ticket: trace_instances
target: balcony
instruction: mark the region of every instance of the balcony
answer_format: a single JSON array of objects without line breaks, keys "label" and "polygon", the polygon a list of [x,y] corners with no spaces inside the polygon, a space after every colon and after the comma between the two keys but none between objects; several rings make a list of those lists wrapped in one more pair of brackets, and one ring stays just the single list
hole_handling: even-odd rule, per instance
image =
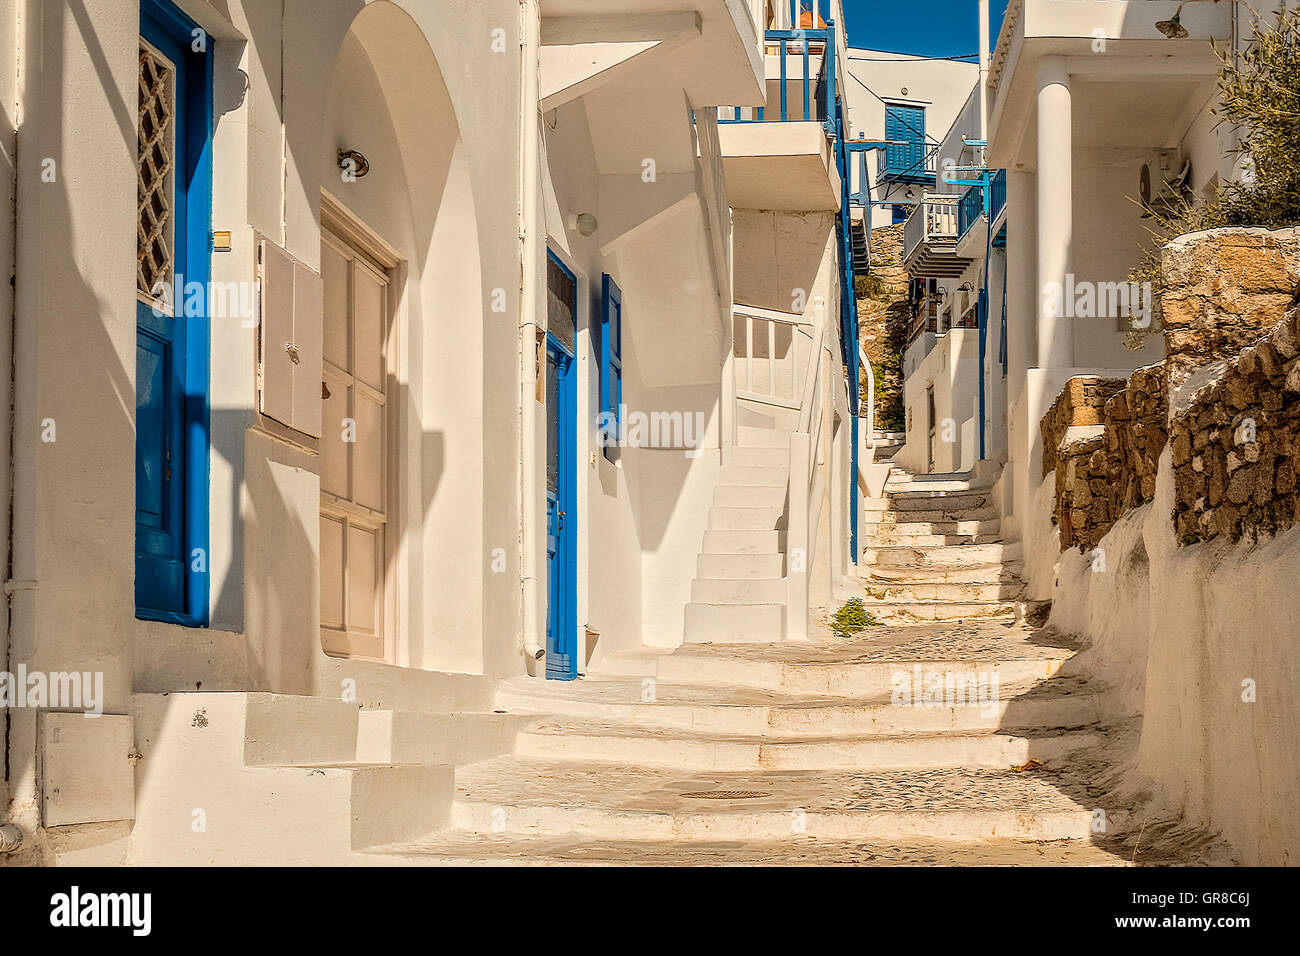
[{"label": "balcony", "polygon": [[907,270],[913,278],[953,278],[961,276],[971,259],[957,255],[959,206],[962,198],[955,196],[926,194],[905,223],[903,251]]},{"label": "balcony", "polygon": [[986,186],[972,185],[961,197],[958,208],[958,238],[956,250],[958,256],[969,259],[981,258],[985,255],[988,245],[988,232],[991,221],[994,229],[993,246],[998,247],[1005,243],[1006,223],[1006,171],[1001,169],[993,172]]},{"label": "balcony", "polygon": [[833,24],[824,29],[775,30],[765,33],[766,106],[756,107],[722,107],[718,108],[719,137],[730,201],[738,208],[763,208],[778,211],[839,210],[842,185],[834,153],[836,93],[836,44]]},{"label": "balcony", "polygon": [[923,142],[910,142],[890,145],[878,154],[877,181],[882,183],[889,181],[933,185],[936,180],[937,149]]}]

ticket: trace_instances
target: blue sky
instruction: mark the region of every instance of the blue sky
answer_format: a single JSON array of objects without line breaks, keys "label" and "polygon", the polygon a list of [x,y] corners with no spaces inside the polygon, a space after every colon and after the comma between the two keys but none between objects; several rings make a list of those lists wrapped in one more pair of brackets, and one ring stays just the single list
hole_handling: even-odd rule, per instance
[{"label": "blue sky", "polygon": [[[978,0],[843,0],[849,42],[854,47],[930,56],[955,56],[978,53]],[[996,45],[997,35],[1008,0],[991,0],[991,45]]]}]

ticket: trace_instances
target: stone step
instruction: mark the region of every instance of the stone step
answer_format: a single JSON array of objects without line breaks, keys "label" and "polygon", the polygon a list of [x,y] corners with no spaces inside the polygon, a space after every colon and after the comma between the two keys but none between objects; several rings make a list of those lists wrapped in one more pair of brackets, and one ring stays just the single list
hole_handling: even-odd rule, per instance
[{"label": "stone step", "polygon": [[791,771],[851,769],[867,772],[887,770],[925,770],[945,768],[996,769],[1023,764],[1030,759],[1060,760],[1081,747],[1095,746],[1101,738],[1087,730],[1020,736],[1007,733],[971,732],[785,740],[772,740],[759,737],[726,737],[678,732],[670,736],[658,731],[589,722],[568,722],[546,718],[518,735],[515,754],[525,758],[629,763],[688,771],[742,772],[762,769]]},{"label": "stone step", "polygon": [[725,605],[781,604],[787,601],[788,587],[785,579],[780,577],[766,578],[696,578],[692,583],[691,597],[693,603]]},{"label": "stone step", "polygon": [[923,565],[869,566],[866,583],[868,587],[893,586],[905,586],[911,584],[1020,583],[1019,565],[1015,563],[998,563],[994,564],[950,567]]},{"label": "stone step", "polygon": [[894,546],[864,549],[864,555],[868,564],[874,567],[974,567],[1020,560],[1021,554],[1020,543],[991,543],[987,544],[924,547]]},{"label": "stone step", "polygon": [[[1130,866],[1130,852],[1119,844],[1102,846],[1091,840],[1023,841],[999,838],[974,842],[902,841],[825,840],[793,832],[772,841],[682,843],[670,837],[658,840],[594,839],[564,835],[487,834],[448,830],[416,842],[372,849],[366,856],[367,866],[552,866],[671,866],[694,867],[739,866],[1053,866]],[[1151,857],[1145,848],[1138,861],[1144,865],[1165,861],[1166,857]]]},{"label": "stone step", "polygon": [[[1027,840],[1090,839],[1094,808],[1075,802],[1053,783],[1057,771],[966,770],[693,772],[620,764],[545,760],[511,757],[463,768],[457,774],[452,819],[456,829],[478,834],[544,835],[621,840],[673,840],[677,843],[783,839],[797,832],[821,839],[978,841],[999,838]],[[1121,809],[1107,816],[1108,833],[1124,833],[1131,821]]]},{"label": "stone step", "polygon": [[861,536],[862,546],[866,548],[876,548],[896,546],[914,547],[927,547],[997,543],[1001,539],[998,534],[971,535],[953,534],[948,535],[938,534],[898,534],[890,532],[868,534]]},{"label": "stone step", "polygon": [[782,429],[737,425],[737,448],[780,448],[785,449],[788,455],[790,436],[790,431]]},{"label": "stone step", "polygon": [[736,486],[719,484],[715,489],[713,503],[714,507],[739,508],[756,507],[772,507],[784,509],[787,495],[786,487],[770,487]]},{"label": "stone step", "polygon": [[995,521],[1000,520],[997,511],[993,507],[916,510],[899,511],[891,507],[879,508],[884,499],[864,498],[864,525],[878,524],[882,526],[923,523],[940,524]]},{"label": "stone step", "polygon": [[892,603],[884,602],[870,604],[870,611],[878,619],[887,623],[893,623],[973,621],[1015,618],[1015,602],[989,602],[971,601],[962,603],[942,601],[931,602],[917,601],[900,601]]},{"label": "stone step", "polygon": [[868,606],[921,602],[925,603],[938,602],[964,603],[1013,602],[1022,596],[1025,587],[1020,581],[1000,581],[996,582],[900,582],[884,584],[867,583],[865,590],[864,603]]},{"label": "stone step", "polygon": [[703,552],[707,554],[779,554],[781,549],[783,534],[775,530],[767,531],[707,530],[704,535]]},{"label": "stone step", "polygon": [[891,510],[900,512],[970,510],[988,507],[988,497],[987,493],[962,491],[950,493],[928,491],[887,493],[885,498],[879,499],[871,498],[865,499],[867,511],[880,511]]},{"label": "stone step", "polygon": [[[912,664],[885,660],[878,661],[793,664],[777,660],[727,654],[705,655],[682,653],[691,649],[684,647],[659,659],[656,678],[661,681],[704,684],[727,684],[794,694],[860,699],[887,697],[893,692],[895,675]],[[928,670],[957,673],[973,672],[996,676],[1000,685],[1026,683],[1054,676],[1069,656],[990,661],[978,658],[946,658],[936,648],[936,659],[926,662]]]},{"label": "stone step", "polygon": [[[533,678],[517,678],[503,684],[496,695],[496,706],[512,715],[551,715],[578,720],[616,721],[630,728],[701,733],[761,736],[768,739],[804,739],[812,737],[929,734],[957,731],[1035,731],[1088,726],[1101,719],[1099,689],[1085,681],[1063,678],[998,685],[992,695],[990,682],[979,683],[979,670],[952,674],[959,687],[975,689],[964,697],[951,696],[951,703],[899,704],[901,691],[938,675],[946,682],[950,672],[900,662],[894,671],[889,695],[855,701],[703,684],[675,684],[659,680],[593,679],[574,682],[548,682]],[[979,703],[979,690],[995,699],[990,703]]]},{"label": "stone step", "polygon": [[789,478],[789,469],[788,464],[784,465],[755,467],[729,464],[722,467],[719,479],[720,484],[743,487],[756,487],[769,488],[778,487],[783,489],[787,486]]},{"label": "stone step", "polygon": [[985,520],[964,520],[864,522],[860,529],[860,534],[867,535],[885,533],[895,533],[903,536],[920,535],[964,535],[968,536],[996,534],[1000,529],[1000,522],[994,518]]},{"label": "stone step", "polygon": [[711,578],[734,579],[743,578],[774,578],[784,574],[784,556],[778,553],[772,554],[719,554],[703,553],[697,556],[697,574],[700,579]]},{"label": "stone step", "polygon": [[768,531],[781,529],[784,524],[782,507],[711,507],[709,513],[708,529],[713,530],[743,530]]},{"label": "stone step", "polygon": [[740,466],[749,467],[780,467],[788,470],[790,461],[787,435],[787,440],[785,444],[774,447],[736,447],[732,448],[730,463]]},{"label": "stone step", "polygon": [[784,635],[785,603],[734,605],[692,603],[686,605],[684,638],[687,643],[764,643],[780,641]]}]

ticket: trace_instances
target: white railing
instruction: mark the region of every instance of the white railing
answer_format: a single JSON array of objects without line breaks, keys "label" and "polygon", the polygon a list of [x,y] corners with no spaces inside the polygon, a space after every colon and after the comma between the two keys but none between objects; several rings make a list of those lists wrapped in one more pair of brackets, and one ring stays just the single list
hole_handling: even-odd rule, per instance
[{"label": "white railing", "polygon": [[[874,461],[874,450],[875,440],[874,436],[875,394],[876,389],[874,369],[866,354],[863,346],[859,342],[859,359],[861,367],[866,370],[868,380],[867,395],[864,408],[861,398],[859,402],[859,411],[865,411],[865,415],[859,415],[860,425],[858,434],[859,446],[859,468]],[[852,384],[860,388],[856,382]]]},{"label": "white railing", "polygon": [[955,242],[958,236],[958,208],[961,197],[926,195],[906,221],[904,232],[904,260],[909,259],[921,243],[941,239]]},{"label": "white railing", "polygon": [[[788,408],[798,408],[803,384],[801,377],[803,366],[799,356],[812,338],[811,325],[804,316],[736,304],[732,314],[743,323],[743,332],[737,336],[731,352],[740,365],[736,370],[736,396],[741,399]],[[736,352],[742,346],[743,355]]]},{"label": "white railing", "polygon": [[825,299],[818,297],[814,302],[814,322],[812,348],[800,393],[798,422],[790,438],[790,466],[788,492],[787,542],[786,554],[787,600],[786,636],[788,640],[808,640],[809,577],[814,555],[824,489],[821,471],[818,467],[825,417],[823,406],[825,388],[823,370],[826,365],[823,349],[826,333]]}]

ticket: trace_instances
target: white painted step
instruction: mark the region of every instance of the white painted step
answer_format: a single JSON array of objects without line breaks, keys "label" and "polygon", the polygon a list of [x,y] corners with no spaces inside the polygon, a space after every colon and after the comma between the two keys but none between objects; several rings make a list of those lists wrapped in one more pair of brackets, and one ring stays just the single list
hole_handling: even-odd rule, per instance
[{"label": "white painted step", "polygon": [[[866,499],[870,504],[867,510],[877,511],[890,510],[902,512],[971,510],[988,507],[988,494],[980,492],[960,492],[952,493],[921,491],[891,494],[887,494],[885,499]],[[874,506],[881,502],[879,507]]]},{"label": "white painted step", "polygon": [[[1092,834],[1093,808],[1076,802],[1054,784],[1053,770],[1018,774],[1009,770],[843,771],[681,772],[675,769],[513,757],[479,764],[458,772],[452,818],[456,829],[479,834],[548,835],[619,840],[673,840],[679,842],[754,841],[788,839],[796,832],[820,839],[932,839],[953,841],[1013,838],[1024,840],[1088,840]],[[1123,833],[1133,821],[1118,809],[1107,820],[1110,833]]]},{"label": "white painted step", "polygon": [[774,554],[780,552],[782,535],[779,531],[734,531],[706,530],[703,545],[703,552],[710,554]]},{"label": "white painted step", "polygon": [[[1112,850],[1090,840],[1020,841],[1002,838],[972,842],[909,840],[864,841],[859,839],[834,841],[793,833],[771,841],[683,843],[674,839],[594,839],[564,835],[485,834],[446,830],[419,841],[371,850],[365,859],[368,866],[491,867],[526,866],[564,867],[585,866],[647,866],[715,867],[724,866],[1020,866],[1129,866],[1131,853],[1117,844]],[[1144,846],[1138,861],[1144,865],[1186,863],[1181,858],[1163,855]]]},{"label": "white painted step", "polygon": [[780,467],[788,471],[790,460],[787,435],[787,442],[783,445],[775,447],[736,447],[732,449],[731,458],[728,463],[746,467]]},{"label": "white painted step", "polygon": [[795,771],[851,769],[866,772],[889,770],[926,770],[946,768],[999,769],[1026,763],[1031,757],[1044,761],[1062,759],[1081,747],[1095,746],[1101,738],[1087,730],[1028,737],[1001,733],[975,732],[787,740],[768,740],[756,737],[723,737],[677,733],[672,735],[605,724],[544,721],[518,735],[516,754],[525,758],[629,763],[688,771],[742,772],[762,769]]},{"label": "white painted step", "polygon": [[[861,662],[793,663],[777,660],[721,654],[683,653],[690,648],[683,648],[658,660],[657,680],[673,683],[720,684],[735,685],[794,694],[860,699],[889,697],[895,689],[895,676],[910,665],[886,659]],[[1072,652],[1062,651],[1060,657],[1049,656],[1016,660],[987,660],[980,658],[937,659],[925,662],[928,670],[958,673],[972,672],[997,675],[999,684],[1004,686],[1045,679],[1056,674]]]},{"label": "white painted step", "polygon": [[790,431],[771,428],[766,428],[737,425],[737,447],[742,448],[783,448],[788,454],[790,438]]},{"label": "white painted step", "polygon": [[717,507],[772,507],[784,509],[787,495],[786,486],[775,487],[732,486],[720,484],[715,489],[713,505]]},{"label": "white painted step", "polygon": [[781,604],[786,602],[788,591],[786,580],[780,577],[766,578],[741,578],[735,579],[713,578],[696,578],[692,583],[692,601],[697,604],[740,605],[765,604]]},{"label": "white painted step", "polygon": [[[891,696],[858,701],[700,684],[677,684],[656,680],[649,689],[643,680],[602,679],[551,683],[532,678],[519,678],[503,683],[496,695],[496,705],[512,715],[548,715],[590,721],[616,721],[629,728],[714,734],[760,736],[770,739],[799,739],[850,736],[925,734],[959,731],[1035,731],[1088,726],[1101,719],[1099,688],[1078,680],[1058,677],[1051,680],[998,685],[995,703],[987,706],[969,697],[970,704],[899,706]],[[912,665],[901,663],[896,666],[914,681]],[[921,682],[929,671],[922,665]]]},{"label": "white painted step", "polygon": [[729,464],[722,467],[719,480],[719,484],[746,487],[777,487],[784,488],[788,485],[789,465],[755,467]]},{"label": "white painted step", "polygon": [[712,530],[747,530],[764,531],[779,530],[783,525],[783,509],[776,507],[711,507],[709,513],[708,527]]},{"label": "white painted step", "polygon": [[515,737],[520,727],[520,721],[507,715],[492,713],[438,713],[384,710],[363,710],[359,714],[356,760],[361,763],[455,765],[486,759],[513,752]]},{"label": "white painted step", "polygon": [[861,545],[866,548],[876,548],[896,546],[903,546],[912,548],[997,543],[1001,537],[997,534],[973,535],[912,534],[914,535],[899,534],[889,531],[860,534]]},{"label": "white painted step", "polygon": [[784,634],[785,604],[728,605],[691,603],[685,607],[685,640],[689,643],[766,643],[780,641]]},{"label": "white painted step", "polygon": [[767,554],[715,554],[703,553],[697,556],[697,573],[699,578],[721,578],[726,579],[749,578],[774,578],[784,574],[784,557],[781,553]]}]

